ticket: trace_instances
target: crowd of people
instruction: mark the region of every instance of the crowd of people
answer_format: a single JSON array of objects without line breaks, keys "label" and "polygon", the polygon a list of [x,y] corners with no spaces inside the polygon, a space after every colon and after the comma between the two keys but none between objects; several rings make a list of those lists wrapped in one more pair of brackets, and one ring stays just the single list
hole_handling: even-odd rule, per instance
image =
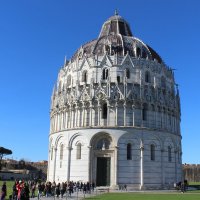
[{"label": "crowd of people", "polygon": [[[95,185],[96,184],[87,182],[88,183],[69,181],[71,182],[64,182],[60,183],[52,182],[46,181],[48,182],[34,181],[26,181],[17,180],[19,181],[15,181],[12,190],[12,195],[9,196],[9,200],[30,200],[28,199],[37,197],[38,199],[39,200],[42,196],[49,197],[54,196],[63,198],[64,194],[71,196],[72,193],[77,192],[83,192],[84,194],[89,193],[95,189]],[[182,192],[184,192],[187,190],[188,184],[187,180],[183,180],[185,181],[179,182],[174,184],[174,187]],[[7,191],[6,182],[3,182],[3,184],[1,188],[1,196],[0,200],[5,200],[6,194],[7,196]],[[119,190],[127,190],[127,188],[126,184],[124,185],[119,185]]]},{"label": "crowd of people", "polygon": [[[74,181],[58,183],[52,182],[46,181],[48,182],[34,181],[24,181],[18,180],[20,181],[15,181],[15,182],[12,189],[12,195],[8,198],[11,200],[29,200],[29,198],[34,198],[37,196],[38,200],[43,196],[48,197],[54,196],[63,198],[64,194],[71,196],[72,193],[76,192],[91,193],[91,191],[94,191],[95,185],[94,183],[88,183],[90,182],[85,183],[81,182],[72,182]],[[1,200],[5,200],[6,193],[7,191],[6,186],[6,182],[4,182],[4,183],[1,190]]]}]

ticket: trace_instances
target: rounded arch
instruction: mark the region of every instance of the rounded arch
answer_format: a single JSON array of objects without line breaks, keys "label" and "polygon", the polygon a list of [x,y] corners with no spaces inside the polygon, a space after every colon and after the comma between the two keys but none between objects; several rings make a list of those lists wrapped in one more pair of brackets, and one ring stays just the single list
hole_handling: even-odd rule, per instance
[{"label": "rounded arch", "polygon": [[80,144],[81,144],[82,147],[84,144],[85,143],[81,140],[77,140],[79,141],[76,141],[74,145],[76,146]]},{"label": "rounded arch", "polygon": [[121,143],[125,144],[123,145],[128,145],[126,144],[130,143],[137,148],[138,145],[139,147],[140,143],[140,137],[136,135],[134,135],[134,138],[132,134],[133,133],[127,132],[124,133],[124,134],[119,137],[117,142],[117,146],[120,146]]},{"label": "rounded arch", "polygon": [[59,143],[62,137],[63,138],[64,137],[62,133],[61,135],[58,136],[55,141],[55,148],[57,148]]},{"label": "rounded arch", "polygon": [[164,144],[163,148],[164,146],[164,150],[168,150],[167,149],[169,145],[172,149],[173,150],[175,150],[176,147],[174,139],[170,137],[166,137],[163,143]]},{"label": "rounded arch", "polygon": [[102,148],[109,149],[113,147],[114,145],[114,138],[111,136],[112,135],[106,132],[100,132],[96,133],[91,139],[90,142],[90,146],[92,146],[95,150],[95,148],[98,149]]},{"label": "rounded arch", "polygon": [[[68,142],[68,147],[72,147],[73,143],[77,137],[84,137],[82,141],[81,139],[83,145],[88,143],[86,136],[85,138],[83,134],[79,133],[74,133],[76,134],[72,135]],[[78,141],[80,141],[79,139]]]}]

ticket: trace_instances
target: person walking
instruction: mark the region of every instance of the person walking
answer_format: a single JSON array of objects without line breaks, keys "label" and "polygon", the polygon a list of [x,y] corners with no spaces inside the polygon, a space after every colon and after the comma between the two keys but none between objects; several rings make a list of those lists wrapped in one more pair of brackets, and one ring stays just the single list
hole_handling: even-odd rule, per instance
[{"label": "person walking", "polygon": [[6,182],[4,182],[1,188],[1,199],[0,200],[5,200],[6,194],[7,196],[7,191]]}]

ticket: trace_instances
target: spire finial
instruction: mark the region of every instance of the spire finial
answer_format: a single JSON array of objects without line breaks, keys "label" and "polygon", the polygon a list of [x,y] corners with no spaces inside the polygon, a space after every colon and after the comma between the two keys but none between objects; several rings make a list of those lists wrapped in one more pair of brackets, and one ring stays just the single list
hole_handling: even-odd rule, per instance
[{"label": "spire finial", "polygon": [[65,66],[67,59],[65,54],[64,60],[64,64]]},{"label": "spire finial", "polygon": [[115,9],[115,15],[118,15],[118,11],[119,10]]}]

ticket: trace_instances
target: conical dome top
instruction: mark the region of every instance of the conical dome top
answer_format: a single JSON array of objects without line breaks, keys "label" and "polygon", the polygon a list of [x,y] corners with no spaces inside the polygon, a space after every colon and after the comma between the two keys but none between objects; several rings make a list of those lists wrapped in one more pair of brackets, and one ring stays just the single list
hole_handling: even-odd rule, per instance
[{"label": "conical dome top", "polygon": [[122,18],[115,10],[115,15],[110,17],[103,25],[100,33],[99,37],[111,35],[120,34],[124,36],[132,36],[132,33],[129,25],[124,18]]}]

